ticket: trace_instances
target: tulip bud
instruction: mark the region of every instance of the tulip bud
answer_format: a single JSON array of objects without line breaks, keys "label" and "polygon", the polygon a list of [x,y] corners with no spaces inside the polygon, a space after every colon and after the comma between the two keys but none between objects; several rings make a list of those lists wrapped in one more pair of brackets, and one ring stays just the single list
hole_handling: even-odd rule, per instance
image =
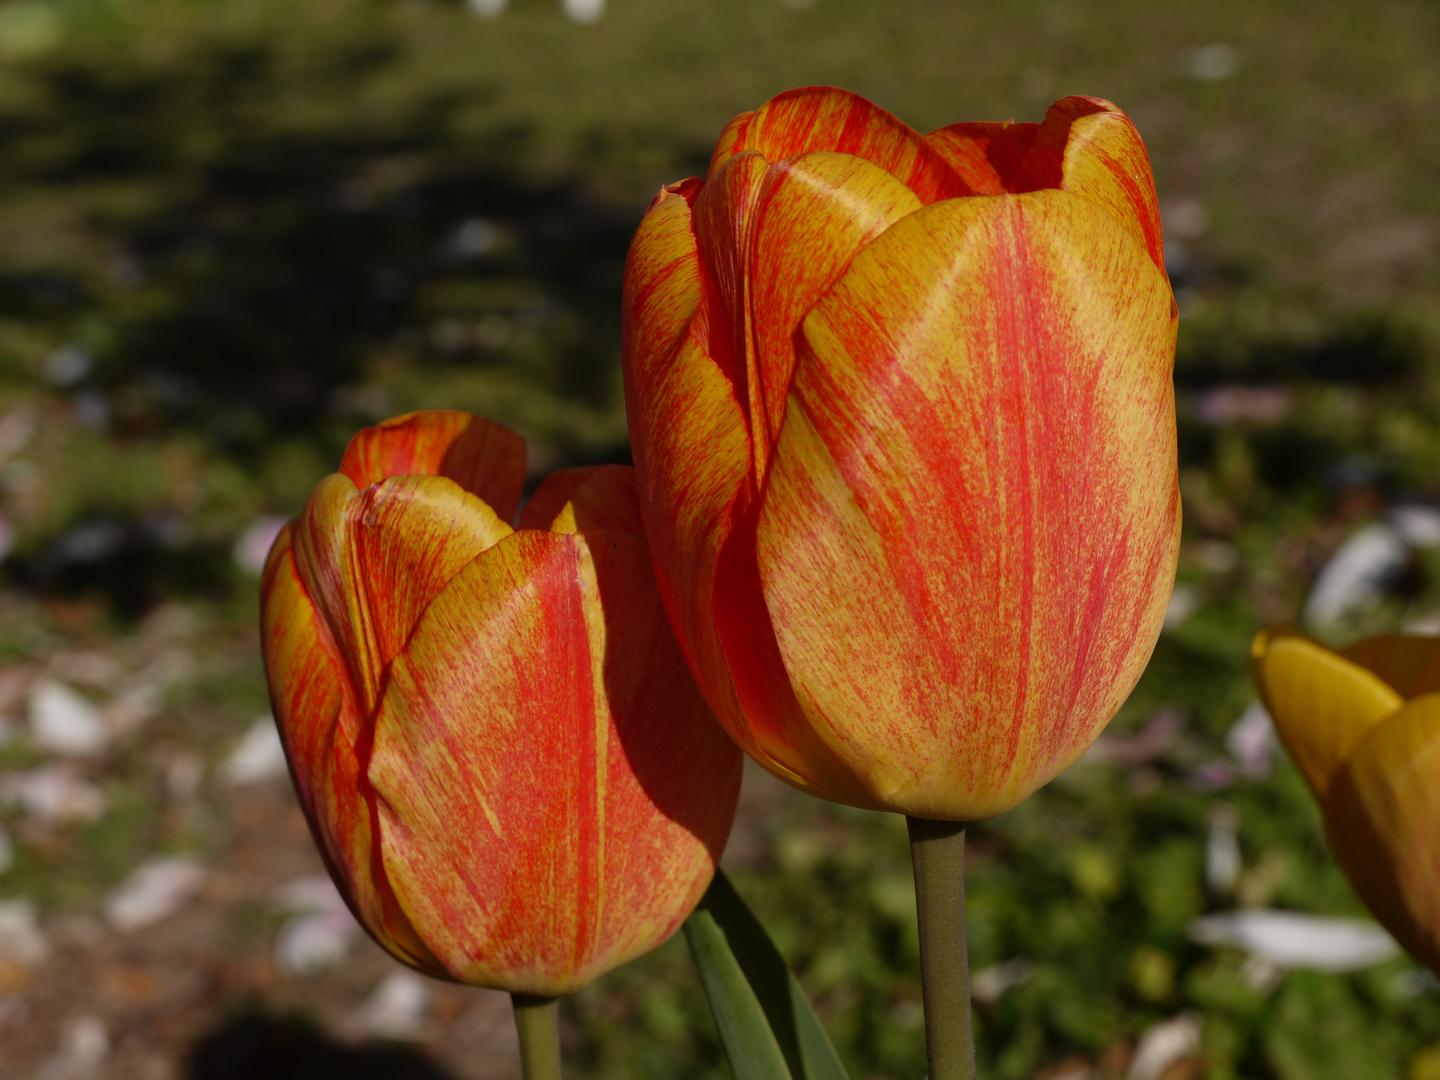
[{"label": "tulip bud", "polygon": [[1257,686],[1284,743],[1319,801],[1330,847],[1353,888],[1385,928],[1418,960],[1440,974],[1440,638],[1389,634],[1367,639],[1338,654],[1290,628],[1273,627],[1259,633],[1252,646],[1252,664]]},{"label": "tulip bud", "polygon": [[507,429],[461,412],[412,413],[361,432],[272,548],[262,582],[262,642],[272,701],[300,801],[330,873],[370,935],[399,959],[434,976],[531,995],[564,994],[666,940],[699,901],[726,840],[737,801],[741,758],[703,704],[665,619],[642,534],[631,469],[612,466],[556,472],[538,488],[511,529],[526,471],[524,441]]},{"label": "tulip bud", "polygon": [[928,818],[970,821],[1006,810],[1079,758],[1131,691],[1153,650],[1174,578],[1180,523],[1172,372],[1176,322],[1147,154],[1129,118],[1105,101],[1074,97],[1058,101],[1041,124],[957,124],[923,136],[854,94],[823,87],[786,92],[725,128],[706,176],[666,187],[651,205],[629,250],[624,297],[624,376],[641,505],[665,605],[699,684],[728,732],[759,762],[790,783],[832,800]]}]

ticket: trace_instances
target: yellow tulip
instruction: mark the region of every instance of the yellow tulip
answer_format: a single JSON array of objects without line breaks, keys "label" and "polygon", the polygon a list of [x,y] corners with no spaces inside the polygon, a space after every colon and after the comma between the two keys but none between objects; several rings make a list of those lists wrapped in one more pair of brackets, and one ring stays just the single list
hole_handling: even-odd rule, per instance
[{"label": "yellow tulip", "polygon": [[1332,851],[1354,889],[1378,919],[1414,957],[1440,973],[1440,638],[1403,635],[1379,635],[1337,653],[1290,628],[1276,627],[1260,632],[1252,646],[1252,664],[1258,688],[1282,739],[1318,799]]}]

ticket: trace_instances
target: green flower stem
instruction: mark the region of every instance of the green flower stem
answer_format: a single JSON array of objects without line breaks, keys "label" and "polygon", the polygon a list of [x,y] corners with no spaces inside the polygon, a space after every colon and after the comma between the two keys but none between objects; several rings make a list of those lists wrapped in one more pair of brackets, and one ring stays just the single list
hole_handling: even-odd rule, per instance
[{"label": "green flower stem", "polygon": [[561,1059],[557,999],[521,994],[511,994],[520,1047],[524,1080],[561,1080]]},{"label": "green flower stem", "polygon": [[907,816],[915,881],[923,987],[929,1080],[972,1080],[976,1077],[971,1010],[964,891],[964,823],[929,820]]}]

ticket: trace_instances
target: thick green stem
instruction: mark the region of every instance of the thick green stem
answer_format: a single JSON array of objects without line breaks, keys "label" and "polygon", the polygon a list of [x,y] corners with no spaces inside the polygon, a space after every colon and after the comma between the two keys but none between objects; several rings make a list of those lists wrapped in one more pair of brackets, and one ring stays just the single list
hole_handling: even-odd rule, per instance
[{"label": "thick green stem", "polygon": [[561,1080],[561,1059],[557,999],[520,994],[511,994],[520,1047],[524,1080]]},{"label": "thick green stem", "polygon": [[964,823],[907,817],[915,879],[923,986],[929,1080],[975,1080],[975,1070],[964,897]]}]

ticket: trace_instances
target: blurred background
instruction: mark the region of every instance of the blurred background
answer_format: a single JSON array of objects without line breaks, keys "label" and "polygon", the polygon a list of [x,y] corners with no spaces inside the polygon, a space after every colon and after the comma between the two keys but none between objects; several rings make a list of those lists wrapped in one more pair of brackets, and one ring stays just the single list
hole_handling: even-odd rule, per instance
[{"label": "blurred background", "polygon": [[[1262,623],[1293,619],[1336,643],[1382,628],[1440,629],[1440,14],[1432,0],[1220,0],[1188,6],[1129,0],[564,0],[4,0],[0,5],[0,1057],[5,1078],[512,1078],[519,1072],[506,997],[412,978],[356,931],[313,855],[269,722],[255,623],[258,568],[279,521],[294,514],[357,427],[412,408],[467,408],[517,428],[530,440],[532,470],[628,458],[618,356],[618,307],[625,246],[649,196],[664,182],[700,172],[726,119],[795,84],[834,83],[864,94],[923,131],[959,119],[1039,119],[1054,98],[1076,92],[1112,98],[1134,116],[1154,161],[1181,324],[1177,373],[1186,542],[1165,630],[1142,684],[1088,758],[1014,812],[971,829],[969,907],[982,1076],[996,1080],[1438,1080],[1440,988],[1363,921],[1364,913],[1326,854],[1316,812],[1249,688],[1246,645]],[[752,772],[725,863],[800,975],[855,1080],[925,1074],[911,876],[902,820],[821,804]],[[567,1070],[580,1077],[718,1078],[730,1075],[680,939],[582,991],[563,1006]]]}]

